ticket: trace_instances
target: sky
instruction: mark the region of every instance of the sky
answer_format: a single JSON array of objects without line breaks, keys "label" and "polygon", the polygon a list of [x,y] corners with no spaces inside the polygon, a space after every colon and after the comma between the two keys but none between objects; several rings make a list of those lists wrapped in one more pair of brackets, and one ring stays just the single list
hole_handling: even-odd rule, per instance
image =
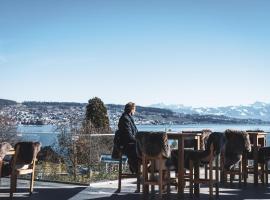
[{"label": "sky", "polygon": [[99,97],[106,103],[122,104],[132,101],[139,105],[145,106],[162,102],[166,104],[183,104],[189,106],[211,106],[244,105],[260,101],[270,103],[270,28],[269,24],[270,16],[270,0],[207,0],[165,1],[151,0],[135,1],[121,0],[53,0],[39,1],[35,0],[13,1],[0,0],[0,98],[15,100],[19,102],[32,100],[40,101],[87,102],[90,98]]}]

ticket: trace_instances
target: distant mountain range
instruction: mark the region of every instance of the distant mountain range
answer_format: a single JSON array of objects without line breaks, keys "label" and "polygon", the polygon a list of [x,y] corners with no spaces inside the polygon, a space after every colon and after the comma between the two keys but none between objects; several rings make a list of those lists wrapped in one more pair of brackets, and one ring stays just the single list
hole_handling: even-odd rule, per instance
[{"label": "distant mountain range", "polygon": [[167,105],[163,103],[155,104],[149,106],[158,108],[169,109],[173,111],[178,113],[189,114],[210,115],[215,115],[219,116],[223,115],[229,117],[243,119],[260,119],[265,121],[269,121],[270,119],[270,103],[256,102],[254,103],[249,105],[229,106],[212,108],[214,107],[193,107],[185,106],[181,104],[175,104]]},{"label": "distant mountain range", "polygon": [[[243,124],[270,124],[270,105],[261,102],[257,102],[248,106],[233,106],[214,108],[207,108],[203,107],[197,108],[189,107],[181,105],[175,105],[155,104],[148,107],[137,106],[135,118],[135,122],[138,124],[154,124],[158,125],[167,124]],[[8,117],[14,120],[19,124],[49,124],[70,123],[70,120],[83,120],[85,116],[86,103],[66,102],[39,102],[31,101],[19,103],[10,100],[0,99],[0,114]],[[105,106],[107,107],[111,125],[113,126],[117,125],[119,119],[124,109],[124,105],[108,104]]]}]

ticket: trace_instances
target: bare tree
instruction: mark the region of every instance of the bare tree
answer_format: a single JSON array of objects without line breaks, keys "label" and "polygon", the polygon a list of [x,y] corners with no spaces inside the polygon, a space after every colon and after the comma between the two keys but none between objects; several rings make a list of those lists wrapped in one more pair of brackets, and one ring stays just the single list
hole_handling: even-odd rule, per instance
[{"label": "bare tree", "polygon": [[87,169],[87,178],[90,178],[90,169],[94,166],[98,166],[100,157],[102,153],[111,153],[113,144],[113,140],[112,136],[107,136],[103,133],[111,133],[111,131],[108,127],[102,128],[96,128],[90,120],[86,120],[82,123],[74,119],[70,119],[68,124],[59,126],[57,130],[61,133],[58,136],[58,151],[65,159],[65,163],[71,167],[74,180],[77,178],[77,173],[78,165],[85,166]]},{"label": "bare tree", "polygon": [[69,165],[72,169],[73,179],[76,180],[77,176],[77,172],[76,172],[78,164],[77,160],[78,158],[78,154],[76,148],[77,145],[76,145],[78,138],[77,134],[78,136],[79,129],[75,127],[74,128],[71,124],[67,126],[63,126],[59,127],[60,132],[58,136],[58,148],[57,150],[60,155],[64,157],[65,163],[69,168]]},{"label": "bare tree", "polygon": [[17,130],[15,122],[9,118],[4,116],[0,115],[0,143],[3,142],[8,142],[12,144],[14,144],[17,140]]},{"label": "bare tree", "polygon": [[111,153],[113,144],[113,140],[112,136],[107,136],[103,134],[111,134],[112,132],[106,128],[96,128],[92,125],[90,121],[88,121],[86,125],[85,123],[82,127],[82,132],[84,136],[85,142],[87,142],[89,147],[89,152],[91,156],[90,160],[89,160],[91,164],[97,164],[99,161],[100,155],[103,153]]}]

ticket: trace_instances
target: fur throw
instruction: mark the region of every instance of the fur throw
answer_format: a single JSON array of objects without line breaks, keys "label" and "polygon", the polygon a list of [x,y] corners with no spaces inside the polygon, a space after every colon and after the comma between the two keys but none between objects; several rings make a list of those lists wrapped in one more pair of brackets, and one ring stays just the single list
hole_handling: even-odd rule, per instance
[{"label": "fur throw", "polygon": [[207,142],[207,141],[209,137],[212,132],[212,131],[208,129],[204,129],[203,131],[202,129],[202,133],[200,142],[200,146],[202,150],[205,150]]},{"label": "fur throw", "polygon": [[259,149],[258,156],[258,161],[259,163],[263,163],[269,161],[270,159],[270,147],[262,147]]},{"label": "fur throw", "polygon": [[234,167],[241,159],[243,153],[252,151],[251,150],[251,145],[249,137],[249,135],[247,132],[243,131],[231,130],[229,129],[225,131],[226,140],[225,153],[225,167],[226,169],[230,169]]},{"label": "fur throw", "polygon": [[4,143],[0,143],[0,160],[3,160],[8,151],[13,147],[8,143],[6,142],[2,142]]},{"label": "fur throw", "polygon": [[41,143],[39,142],[20,142],[15,145],[15,149],[17,152],[17,148],[19,145],[19,149],[18,151],[16,164],[25,164],[23,165],[31,164],[31,163],[34,157],[35,159],[37,155],[40,150],[41,146]]},{"label": "fur throw", "polygon": [[147,155],[150,156],[157,156],[161,153],[163,157],[168,158],[170,155],[170,148],[168,144],[168,138],[166,133],[164,132],[139,132],[136,134],[137,148],[137,153],[142,152]]},{"label": "fur throw", "polygon": [[[187,169],[189,169],[189,161],[192,160],[192,161],[197,163],[200,164],[208,163],[210,158],[211,149],[211,145],[213,145],[213,150],[214,156],[215,156],[219,155],[224,147],[225,143],[225,135],[222,133],[218,132],[214,132],[209,135],[208,136],[207,142],[205,146],[206,146],[205,150],[199,150],[185,149],[184,152],[184,167]],[[172,162],[176,169],[178,169],[178,150],[174,150],[173,149],[171,158]]]},{"label": "fur throw", "polygon": [[205,150],[197,150],[185,151],[187,154],[188,159],[190,159],[194,161],[199,160],[199,161],[208,162],[211,151],[211,146],[213,146],[213,152],[214,156],[216,156],[220,154],[224,144],[225,144],[225,137],[223,133],[216,132],[212,132],[208,137],[206,146]]}]

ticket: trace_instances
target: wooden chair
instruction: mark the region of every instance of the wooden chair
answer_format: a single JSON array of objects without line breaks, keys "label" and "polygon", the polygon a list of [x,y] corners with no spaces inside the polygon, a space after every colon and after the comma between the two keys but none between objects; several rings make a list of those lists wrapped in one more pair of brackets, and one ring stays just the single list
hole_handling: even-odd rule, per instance
[{"label": "wooden chair", "polygon": [[238,176],[238,180],[239,186],[240,188],[242,185],[242,181],[244,181],[244,185],[246,185],[247,181],[247,163],[246,154],[243,153],[241,156],[240,160],[237,165],[236,167],[236,165],[230,169],[225,169],[224,164],[224,160],[225,156],[223,151],[221,158],[221,163],[222,183],[226,184],[228,179],[228,174],[230,178],[230,184],[232,185],[236,175]]},{"label": "wooden chair", "polygon": [[258,151],[258,163],[260,167],[259,170],[259,174],[261,178],[262,184],[267,184],[268,186],[268,176],[269,172],[268,163],[270,159],[270,147],[261,147]]},{"label": "wooden chair", "polygon": [[[267,183],[268,179],[267,180],[266,176],[268,172],[267,160],[269,160],[269,156],[270,152],[269,151],[267,146],[266,148],[266,134],[264,131],[260,130],[250,130],[246,131],[249,135],[252,148],[252,150],[246,157],[245,163],[244,167],[246,168],[246,177],[250,174],[252,174],[254,178],[254,185],[257,185],[259,181],[259,177],[261,177],[261,181],[263,185],[264,184]],[[248,161],[252,161],[254,163],[250,166]]]},{"label": "wooden chair", "polygon": [[3,166],[5,162],[4,161],[4,157],[7,155],[12,155],[14,154],[14,150],[10,144],[6,142],[2,142],[4,143],[0,143],[0,183],[1,181],[1,177],[7,175],[1,170],[3,170]]},{"label": "wooden chair", "polygon": [[142,165],[143,171],[142,169],[143,180],[142,185],[143,183],[143,194],[148,196],[149,192],[149,186],[151,186],[152,193],[156,184],[159,188],[159,197],[162,198],[163,192],[166,185],[167,187],[167,193],[171,192],[170,191],[170,172],[165,165],[166,160],[169,156],[170,152],[168,144],[168,138],[166,133],[162,132],[140,132],[136,137],[139,146],[141,150],[142,156]]},{"label": "wooden chair", "polygon": [[[153,193],[154,191],[154,187],[156,184],[159,188],[159,196],[162,200],[162,196],[164,191],[165,186],[167,186],[167,195],[170,191],[170,171],[164,166],[164,162],[167,160],[161,154],[157,156],[149,156],[143,153],[142,163],[143,167],[143,173],[142,171],[143,177],[143,194],[145,195],[149,194],[149,186],[151,186],[151,189]],[[150,169],[149,171],[149,167],[150,165]]]},{"label": "wooden chair", "polygon": [[232,184],[235,179],[236,174],[238,177],[239,187],[243,186],[242,185],[242,181],[244,180],[244,185],[246,185],[247,181],[248,174],[247,163],[247,155],[251,150],[251,145],[248,133],[244,131],[230,130],[229,129],[225,131],[226,139],[227,143],[226,141],[225,151],[222,152],[221,161],[221,177],[222,183],[227,183],[227,175],[230,175],[230,184]]},{"label": "wooden chair", "polygon": [[17,176],[22,175],[31,174],[29,195],[31,195],[33,191],[34,182],[35,170],[36,158],[37,154],[40,150],[41,144],[38,142],[20,142],[15,145],[15,154],[12,161],[12,170],[10,180],[10,195],[11,199],[13,197],[13,193],[16,192],[17,184]]},{"label": "wooden chair", "polygon": [[123,173],[123,147],[120,147],[121,149],[119,162],[118,167],[118,188],[115,193],[120,193],[121,191],[121,185],[122,185],[121,183],[122,179],[127,178],[137,178],[137,188],[135,192],[140,192],[140,179],[141,169],[141,165],[140,161],[138,164],[138,168],[139,170],[137,174],[129,173]]},{"label": "wooden chair", "polygon": [[[205,150],[191,150],[189,153],[189,171],[190,169],[189,177],[188,181],[190,182],[190,194],[192,197],[195,193],[195,196],[199,198],[200,191],[200,187],[199,184],[208,184],[209,188],[209,194],[210,200],[214,198],[213,191],[214,185],[215,187],[216,198],[217,197],[219,196],[219,160],[220,154],[225,143],[225,138],[223,134],[224,133],[213,132],[209,137]],[[201,164],[208,167],[205,167],[205,173],[209,173],[209,179],[207,175],[203,178],[200,177],[200,168]],[[215,173],[215,177],[214,179],[214,175]],[[212,164],[215,163],[215,165]]]}]

